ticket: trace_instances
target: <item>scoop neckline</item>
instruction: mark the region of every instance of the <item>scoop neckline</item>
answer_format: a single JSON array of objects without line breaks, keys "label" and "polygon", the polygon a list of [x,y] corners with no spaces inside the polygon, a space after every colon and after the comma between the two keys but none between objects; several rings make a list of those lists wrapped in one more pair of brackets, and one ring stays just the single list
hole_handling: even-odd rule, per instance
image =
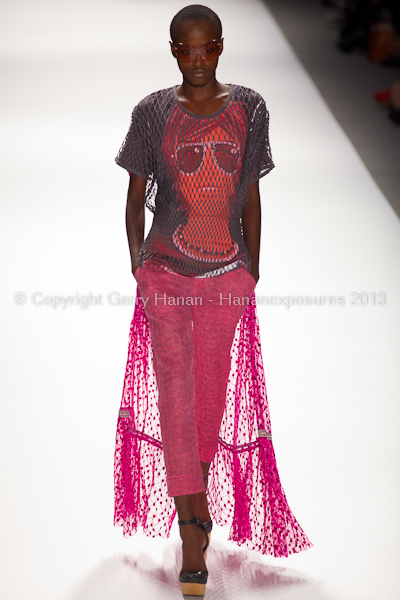
[{"label": "scoop neckline", "polygon": [[173,93],[175,102],[182,111],[189,115],[193,117],[204,118],[209,118],[214,117],[221,113],[227,106],[230,102],[233,90],[233,84],[225,84],[229,86],[229,90],[228,95],[223,105],[217,112],[205,115],[195,113],[191,112],[185,108],[178,98],[177,92],[177,88],[179,84],[173,86]]}]

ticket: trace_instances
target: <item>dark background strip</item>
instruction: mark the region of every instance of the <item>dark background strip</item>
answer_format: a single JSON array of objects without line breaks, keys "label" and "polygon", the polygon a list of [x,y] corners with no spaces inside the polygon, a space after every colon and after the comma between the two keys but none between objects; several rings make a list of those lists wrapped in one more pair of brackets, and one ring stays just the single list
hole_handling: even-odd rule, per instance
[{"label": "dark background strip", "polygon": [[373,96],[376,91],[389,88],[395,80],[400,79],[400,67],[385,67],[379,63],[372,63],[364,52],[359,49],[345,54],[335,46],[339,37],[339,28],[335,21],[338,11],[331,7],[323,5],[320,0],[264,0],[291,46],[316,85],[330,109],[354,146],[365,165],[399,217],[400,217],[400,126],[393,123],[387,118],[387,110],[375,102]]}]

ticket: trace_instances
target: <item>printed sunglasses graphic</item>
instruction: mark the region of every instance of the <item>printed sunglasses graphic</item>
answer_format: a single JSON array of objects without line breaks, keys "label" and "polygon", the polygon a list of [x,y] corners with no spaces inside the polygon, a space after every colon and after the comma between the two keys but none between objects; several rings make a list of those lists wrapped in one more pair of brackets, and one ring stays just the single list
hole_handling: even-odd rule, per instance
[{"label": "printed sunglasses graphic", "polygon": [[240,156],[240,148],[233,142],[228,141],[224,142],[216,141],[203,141],[199,142],[192,142],[180,144],[176,147],[175,156],[177,165],[181,172],[187,174],[192,175],[197,173],[202,169],[204,162],[207,149],[210,148],[217,167],[226,173],[233,174],[237,169]]}]

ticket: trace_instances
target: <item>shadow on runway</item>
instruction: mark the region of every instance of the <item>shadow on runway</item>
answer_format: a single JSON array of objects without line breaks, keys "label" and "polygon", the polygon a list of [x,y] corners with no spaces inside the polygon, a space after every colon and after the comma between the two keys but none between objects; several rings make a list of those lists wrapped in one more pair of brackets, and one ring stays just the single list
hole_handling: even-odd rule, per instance
[{"label": "shadow on runway", "polygon": [[[284,567],[269,566],[254,559],[254,554],[242,549],[233,550],[216,546],[208,548],[207,565],[209,576],[205,597],[209,600],[247,600],[260,599],[321,600],[325,598],[321,590],[322,581],[311,579]],[[149,554],[140,553],[133,555],[114,556],[102,562],[89,574],[81,579],[67,599],[70,600],[165,600],[182,598],[178,579],[181,562],[181,545],[177,543],[168,547],[163,554],[163,566],[156,565]]]}]

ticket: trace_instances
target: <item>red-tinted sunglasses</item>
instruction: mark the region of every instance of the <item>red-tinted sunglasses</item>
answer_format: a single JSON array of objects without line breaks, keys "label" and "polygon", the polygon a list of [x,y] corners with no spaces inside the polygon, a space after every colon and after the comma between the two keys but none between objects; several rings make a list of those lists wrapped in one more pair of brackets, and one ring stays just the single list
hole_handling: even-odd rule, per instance
[{"label": "red-tinted sunglasses", "polygon": [[204,60],[209,61],[216,59],[219,55],[220,48],[221,44],[221,40],[213,40],[198,48],[194,48],[193,46],[185,44],[180,44],[172,45],[176,55],[176,58],[182,62],[190,62],[194,61],[199,52]]},{"label": "red-tinted sunglasses", "polygon": [[232,174],[237,170],[240,157],[240,148],[234,142],[228,141],[203,141],[199,142],[190,142],[178,144],[175,151],[175,157],[179,170],[185,174],[192,175],[200,171],[204,163],[207,148],[211,148],[212,154],[215,162],[220,169],[228,174]]}]

